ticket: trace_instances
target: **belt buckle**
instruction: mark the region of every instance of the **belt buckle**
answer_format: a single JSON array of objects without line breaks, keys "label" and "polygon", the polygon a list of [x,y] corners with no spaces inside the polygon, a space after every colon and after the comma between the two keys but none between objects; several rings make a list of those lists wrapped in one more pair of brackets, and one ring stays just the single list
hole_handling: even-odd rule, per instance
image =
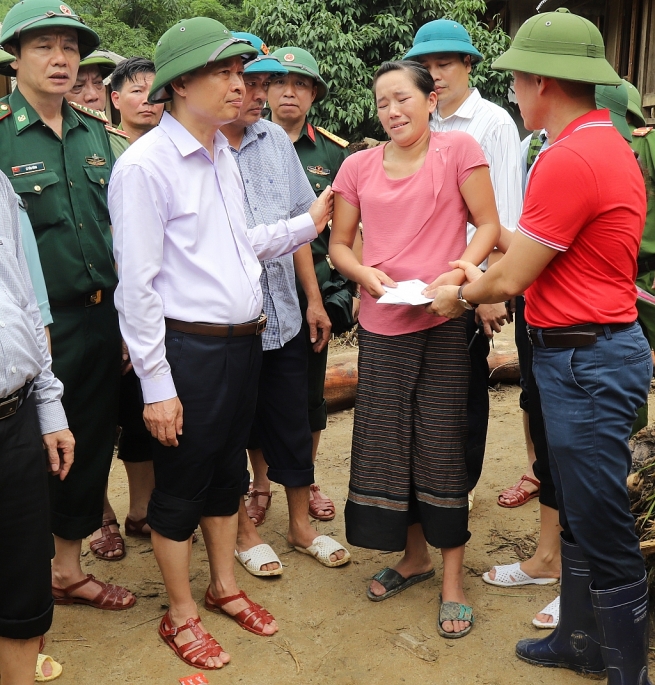
[{"label": "belt buckle", "polygon": [[17,396],[10,399],[5,400],[0,403],[0,420],[11,417],[17,412],[19,401],[19,397]]},{"label": "belt buckle", "polygon": [[265,314],[263,314],[257,322],[255,334],[259,335],[265,331],[267,322],[267,318]]},{"label": "belt buckle", "polygon": [[102,290],[100,289],[92,293],[85,295],[85,307],[95,306],[102,302]]}]

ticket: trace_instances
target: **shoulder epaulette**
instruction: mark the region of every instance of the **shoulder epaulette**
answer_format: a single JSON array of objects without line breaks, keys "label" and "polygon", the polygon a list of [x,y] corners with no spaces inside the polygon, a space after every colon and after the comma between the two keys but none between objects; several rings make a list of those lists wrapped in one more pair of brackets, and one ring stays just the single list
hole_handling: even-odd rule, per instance
[{"label": "shoulder epaulette", "polygon": [[106,114],[102,111],[89,108],[74,102],[69,102],[69,104],[72,108],[89,116],[99,120],[103,122],[103,123],[107,123],[108,121]]},{"label": "shoulder epaulette", "polygon": [[0,120],[4,119],[12,113],[11,106],[7,103],[0,103]]},{"label": "shoulder epaulette", "polygon": [[638,128],[633,131],[632,135],[635,136],[640,137],[644,137],[648,135],[653,129],[653,127],[646,126],[644,127]]},{"label": "shoulder epaulette", "polygon": [[105,124],[105,129],[111,134],[113,134],[124,138],[128,140],[129,140],[129,136],[123,131],[114,127],[109,124]]},{"label": "shoulder epaulette", "polygon": [[345,148],[349,146],[349,142],[341,138],[319,126],[315,126],[315,129],[320,132],[323,136],[327,138],[341,147]]}]

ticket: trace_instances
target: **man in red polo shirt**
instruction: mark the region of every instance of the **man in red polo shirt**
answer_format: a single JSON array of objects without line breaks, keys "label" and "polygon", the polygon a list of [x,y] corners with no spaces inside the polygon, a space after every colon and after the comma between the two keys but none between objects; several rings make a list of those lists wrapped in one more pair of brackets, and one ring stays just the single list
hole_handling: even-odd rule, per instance
[{"label": "man in red polo shirt", "polygon": [[533,17],[521,27],[510,50],[494,63],[494,68],[514,71],[516,96],[527,129],[547,131],[550,147],[541,153],[532,170],[517,231],[505,257],[483,274],[471,265],[459,261],[454,267],[465,269],[468,283],[460,287],[427,288],[427,294],[436,296],[430,310],[453,318],[477,303],[494,303],[525,292],[525,315],[534,349],[533,371],[539,388],[562,527],[561,613],[559,626],[545,640],[520,640],[515,651],[520,658],[536,665],[561,667],[596,675],[607,673],[609,685],[648,685],[648,602],[646,576],[625,484],[632,458],[627,441],[638,409],[647,398],[652,371],[649,346],[636,320],[636,261],[647,208],[643,178],[630,148],[613,127],[607,110],[595,110],[594,84],[618,85],[622,82],[604,58],[604,45],[599,31],[588,21],[563,9]]}]

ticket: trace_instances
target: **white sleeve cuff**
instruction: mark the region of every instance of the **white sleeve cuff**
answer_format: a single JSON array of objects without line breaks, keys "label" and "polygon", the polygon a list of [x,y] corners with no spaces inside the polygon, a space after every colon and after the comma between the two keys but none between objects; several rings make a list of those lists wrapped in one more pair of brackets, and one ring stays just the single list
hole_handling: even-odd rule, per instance
[{"label": "white sleeve cuff", "polygon": [[37,403],[37,413],[39,421],[41,433],[42,435],[59,431],[68,428],[68,424],[66,415],[60,400],[50,401],[52,402]]},{"label": "white sleeve cuff", "polygon": [[141,385],[145,404],[149,404],[162,401],[176,397],[177,393],[171,373],[167,373],[146,379],[141,379]]},{"label": "white sleeve cuff", "polygon": [[288,220],[289,228],[292,233],[293,233],[295,242],[299,247],[314,240],[318,235],[314,222],[309,213],[307,212]]}]

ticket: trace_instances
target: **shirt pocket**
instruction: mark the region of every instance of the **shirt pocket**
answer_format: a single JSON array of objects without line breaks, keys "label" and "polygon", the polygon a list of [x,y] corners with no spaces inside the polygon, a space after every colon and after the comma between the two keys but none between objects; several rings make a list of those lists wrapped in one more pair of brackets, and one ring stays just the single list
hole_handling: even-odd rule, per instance
[{"label": "shirt pocket", "polygon": [[109,215],[107,197],[107,190],[110,174],[110,167],[105,167],[83,166],[84,170],[90,182],[89,187],[89,191],[91,198],[91,206],[93,215],[96,220],[100,222],[109,222]]},{"label": "shirt pocket", "polygon": [[327,175],[321,175],[313,173],[308,171],[307,176],[314,191],[317,196],[321,194],[326,187],[332,183],[332,178],[331,174]]},{"label": "shirt pocket", "polygon": [[63,211],[63,202],[61,198],[61,193],[66,194],[59,184],[59,175],[52,170],[39,173],[20,178],[10,178],[14,189],[21,197],[33,228],[35,232],[50,227],[62,224],[65,219]]}]

